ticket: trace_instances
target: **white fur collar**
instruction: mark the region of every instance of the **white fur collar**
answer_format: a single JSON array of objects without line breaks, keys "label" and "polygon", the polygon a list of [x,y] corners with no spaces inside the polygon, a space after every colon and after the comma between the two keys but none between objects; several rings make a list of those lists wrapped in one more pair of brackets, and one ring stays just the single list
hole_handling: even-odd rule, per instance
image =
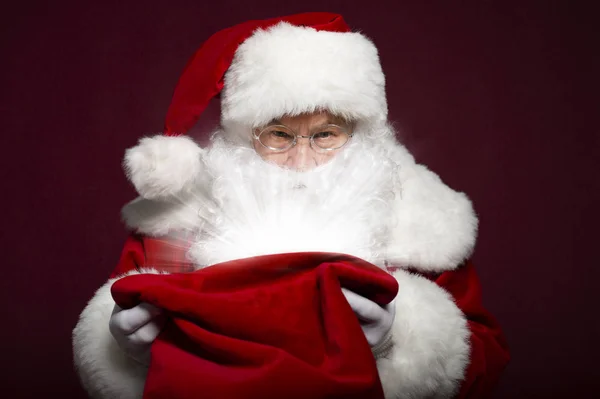
[{"label": "white fur collar", "polygon": [[424,272],[438,272],[455,269],[471,256],[475,245],[478,227],[478,219],[467,195],[449,188],[438,176],[423,165],[416,164],[412,155],[402,145],[393,145],[394,158],[401,164],[400,172],[401,189],[395,203],[395,212],[398,222],[394,229],[391,244],[388,249],[388,261],[403,267],[411,267]]},{"label": "white fur collar", "polygon": [[[384,257],[388,264],[414,269],[424,272],[439,272],[456,268],[471,255],[476,240],[478,221],[470,201],[465,194],[457,192],[445,185],[437,175],[422,165],[416,164],[411,154],[401,145],[394,141],[390,141],[387,146],[388,155],[399,165],[399,177],[400,187],[396,191],[392,209],[395,220]],[[183,197],[155,200],[139,198],[124,206],[122,214],[127,226],[141,233],[152,236],[165,235],[174,230],[184,230],[195,232],[203,228],[199,224],[198,212],[202,204],[192,192]]]}]

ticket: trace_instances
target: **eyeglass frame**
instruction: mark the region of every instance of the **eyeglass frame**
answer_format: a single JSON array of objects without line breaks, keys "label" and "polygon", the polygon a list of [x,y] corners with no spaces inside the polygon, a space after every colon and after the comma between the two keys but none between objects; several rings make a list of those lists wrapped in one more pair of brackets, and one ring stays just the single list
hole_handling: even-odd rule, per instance
[{"label": "eyeglass frame", "polygon": [[[355,132],[348,132],[348,129],[336,124],[327,124],[319,126],[319,129],[330,127],[334,127],[338,128],[348,136],[348,140],[340,146],[335,148],[323,148],[314,143],[314,136],[322,132],[323,131],[317,132],[309,136],[297,134],[293,129],[284,125],[276,124],[274,125],[268,125],[260,129],[260,133],[256,135],[258,129],[254,129],[252,134],[254,139],[259,142],[260,145],[271,151],[279,153],[287,151],[296,146],[298,142],[298,138],[304,138],[309,139],[310,147],[317,152],[321,151],[328,152],[338,150],[346,146],[351,140]],[[267,128],[271,128],[274,127],[281,127],[287,129],[294,135],[294,139],[290,145],[283,149],[279,149],[267,146],[260,141],[260,136]],[[318,150],[314,148],[318,148]]]}]

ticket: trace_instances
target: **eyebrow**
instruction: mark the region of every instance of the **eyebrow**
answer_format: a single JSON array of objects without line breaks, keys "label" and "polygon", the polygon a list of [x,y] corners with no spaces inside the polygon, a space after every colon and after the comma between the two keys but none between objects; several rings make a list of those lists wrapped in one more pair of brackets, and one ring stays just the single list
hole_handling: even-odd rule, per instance
[{"label": "eyebrow", "polygon": [[[340,118],[338,118],[334,116],[328,116],[326,120],[321,124],[318,126],[322,126],[330,124],[336,124],[340,125],[347,124],[349,123]],[[273,119],[267,124],[270,125],[274,125],[272,124],[279,125],[285,125],[278,119]]]}]

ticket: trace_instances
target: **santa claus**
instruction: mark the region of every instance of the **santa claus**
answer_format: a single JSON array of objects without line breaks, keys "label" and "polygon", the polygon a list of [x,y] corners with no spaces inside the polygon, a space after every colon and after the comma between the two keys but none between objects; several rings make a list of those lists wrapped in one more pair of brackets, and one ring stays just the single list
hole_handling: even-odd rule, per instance
[{"label": "santa claus", "polygon": [[[126,152],[124,169],[141,196],[123,207],[124,220],[132,232],[117,268],[87,304],[73,333],[74,361],[83,385],[93,398],[141,398],[152,361],[151,349],[171,315],[163,309],[145,301],[127,308],[118,305],[110,291],[116,281],[140,274],[193,272],[218,268],[226,262],[274,254],[329,253],[345,254],[375,266],[398,281],[397,296],[385,305],[343,286],[342,293],[356,316],[386,398],[481,397],[488,395],[509,359],[506,344],[496,321],[482,306],[478,278],[469,258],[475,245],[478,221],[468,197],[447,187],[436,174],[419,164],[396,138],[387,116],[385,81],[375,45],[361,33],[351,32],[339,14],[309,13],[237,25],[213,35],[190,60],[178,84],[168,112],[164,134],[145,138]],[[210,99],[221,93],[221,124],[204,149],[184,134],[194,126]],[[330,392],[322,397],[343,397]],[[189,397],[204,397],[201,391]]]}]

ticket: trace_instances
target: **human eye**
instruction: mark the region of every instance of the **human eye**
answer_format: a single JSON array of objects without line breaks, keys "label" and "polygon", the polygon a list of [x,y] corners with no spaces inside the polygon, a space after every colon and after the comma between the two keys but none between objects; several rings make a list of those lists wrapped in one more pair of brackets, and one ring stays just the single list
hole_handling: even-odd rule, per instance
[{"label": "human eye", "polygon": [[272,130],[270,133],[270,135],[274,138],[282,139],[286,140],[293,139],[293,136],[290,134],[284,131],[280,130]]},{"label": "human eye", "polygon": [[332,125],[332,126],[323,127],[322,129],[313,135],[313,142],[319,147],[323,149],[333,149],[338,148],[344,145],[348,140],[348,135],[340,128],[336,126]]},{"label": "human eye", "polygon": [[334,138],[338,135],[333,131],[321,131],[323,132],[319,132],[314,135],[314,139],[319,140],[324,140]]},{"label": "human eye", "polygon": [[276,125],[265,128],[259,136],[258,139],[262,145],[268,148],[275,149],[281,149],[286,148],[292,144],[295,138],[292,132],[288,130],[285,127]]}]

